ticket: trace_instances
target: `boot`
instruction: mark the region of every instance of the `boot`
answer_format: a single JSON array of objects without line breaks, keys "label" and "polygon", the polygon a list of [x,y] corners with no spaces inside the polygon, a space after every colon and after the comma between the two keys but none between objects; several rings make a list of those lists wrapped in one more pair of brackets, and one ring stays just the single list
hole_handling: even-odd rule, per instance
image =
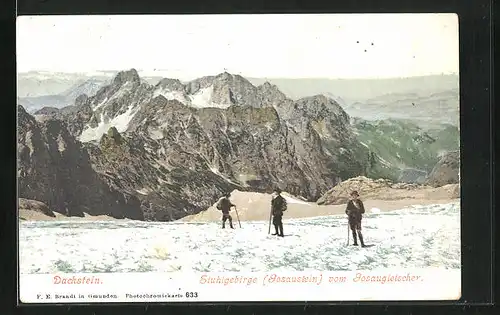
[{"label": "boot", "polygon": [[279,235],[278,228],[278,226],[276,225],[274,225],[275,231],[276,232],[271,235]]},{"label": "boot", "polygon": [[358,246],[357,240],[357,236],[355,231],[353,231],[352,234],[354,242],[352,245],[354,246]]},{"label": "boot", "polygon": [[233,229],[234,229],[232,222],[230,224],[230,228]]},{"label": "boot", "polygon": [[358,235],[360,240],[361,246],[362,247],[366,247],[366,245],[364,243],[363,237],[362,233],[358,231]]},{"label": "boot", "polygon": [[279,226],[279,229],[280,233],[278,234],[280,237],[284,237],[283,226],[281,223]]}]

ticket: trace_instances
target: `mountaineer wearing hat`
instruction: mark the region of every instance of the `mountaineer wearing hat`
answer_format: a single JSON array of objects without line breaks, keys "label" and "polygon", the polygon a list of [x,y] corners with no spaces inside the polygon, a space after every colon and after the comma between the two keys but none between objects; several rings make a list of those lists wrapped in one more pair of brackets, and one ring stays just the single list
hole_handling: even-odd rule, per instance
[{"label": "mountaineer wearing hat", "polygon": [[230,228],[234,229],[231,216],[229,213],[232,207],[237,207],[229,201],[230,193],[227,193],[224,197],[220,198],[216,205],[217,209],[222,211],[223,216],[222,217],[222,229],[226,228],[225,227],[225,223],[228,219],[229,220]]},{"label": "mountaineer wearing hat", "polygon": [[275,188],[272,195],[271,208],[271,213],[273,218],[272,221],[275,228],[275,233],[271,235],[277,235],[281,237],[284,237],[282,220],[283,212],[287,210],[287,203],[285,199],[281,195],[281,191],[279,188]]},{"label": "mountaineer wearing hat", "polygon": [[350,195],[350,199],[347,205],[345,212],[348,216],[348,223],[351,230],[354,242],[353,245],[358,246],[357,240],[357,236],[359,236],[360,242],[362,247],[366,247],[364,243],[363,236],[361,232],[361,224],[362,216],[365,212],[364,206],[362,202],[359,198],[359,195],[357,191],[352,191]]}]

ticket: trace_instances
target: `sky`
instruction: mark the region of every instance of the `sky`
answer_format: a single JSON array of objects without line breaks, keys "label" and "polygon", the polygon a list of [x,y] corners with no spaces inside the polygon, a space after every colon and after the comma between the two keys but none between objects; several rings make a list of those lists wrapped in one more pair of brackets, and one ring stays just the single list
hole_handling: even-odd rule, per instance
[{"label": "sky", "polygon": [[324,14],[302,15],[196,15],[64,16],[22,16],[17,18],[17,72],[39,71],[85,73],[106,70],[118,71],[135,68],[143,75],[159,75],[188,80],[207,75],[214,75],[224,71],[249,77],[272,78],[330,78],[335,79],[408,77],[435,74],[459,73],[458,18],[455,14]]}]

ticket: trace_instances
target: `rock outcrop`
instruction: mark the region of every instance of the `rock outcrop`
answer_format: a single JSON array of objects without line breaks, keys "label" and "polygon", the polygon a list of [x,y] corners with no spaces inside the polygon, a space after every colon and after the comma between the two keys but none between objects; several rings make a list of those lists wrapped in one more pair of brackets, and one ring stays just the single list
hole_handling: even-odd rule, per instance
[{"label": "rock outcrop", "polygon": [[321,197],[317,202],[320,205],[328,205],[345,204],[349,200],[349,196],[352,191],[358,191],[362,200],[387,200],[410,199],[430,199],[434,200],[445,199],[455,199],[460,197],[460,192],[459,185],[455,184],[447,185],[437,188],[425,185],[401,183],[394,183],[389,180],[383,179],[379,179],[375,180],[367,178],[363,176],[359,176],[345,181],[332,188]]},{"label": "rock outcrop", "polygon": [[18,201],[18,208],[20,212],[23,211],[30,211],[40,213],[47,216],[56,218],[55,217],[57,216],[48,208],[48,206],[42,202],[34,200],[31,200],[23,198],[19,198]]},{"label": "rock outcrop", "polygon": [[459,184],[460,180],[460,155],[459,151],[452,151],[443,154],[438,162],[429,175],[427,179],[426,184],[436,187],[451,184]]},{"label": "rock outcrop", "polygon": [[105,184],[93,169],[87,153],[68,131],[64,122],[47,116],[43,121],[37,121],[25,111],[22,106],[18,106],[18,191],[19,197],[34,200],[45,203],[50,210],[69,216],[82,216],[86,213],[93,215],[109,215],[116,218],[142,219],[143,215],[140,209],[138,199],[123,191],[118,191]]}]

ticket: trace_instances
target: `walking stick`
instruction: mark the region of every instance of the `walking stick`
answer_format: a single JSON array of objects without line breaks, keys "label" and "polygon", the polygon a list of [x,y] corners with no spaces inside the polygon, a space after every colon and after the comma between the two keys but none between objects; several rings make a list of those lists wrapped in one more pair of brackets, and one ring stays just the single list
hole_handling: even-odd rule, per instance
[{"label": "walking stick", "polygon": [[237,209],[235,206],[235,210],[237,217],[239,225],[240,229],[241,227],[241,225],[238,213]]},{"label": "walking stick", "polygon": [[349,227],[349,221],[347,224],[347,245],[345,246],[349,246],[350,239],[349,232],[350,228]]},{"label": "walking stick", "polygon": [[270,234],[271,230],[271,226],[272,214],[272,210],[271,208],[269,220],[268,234]]}]

